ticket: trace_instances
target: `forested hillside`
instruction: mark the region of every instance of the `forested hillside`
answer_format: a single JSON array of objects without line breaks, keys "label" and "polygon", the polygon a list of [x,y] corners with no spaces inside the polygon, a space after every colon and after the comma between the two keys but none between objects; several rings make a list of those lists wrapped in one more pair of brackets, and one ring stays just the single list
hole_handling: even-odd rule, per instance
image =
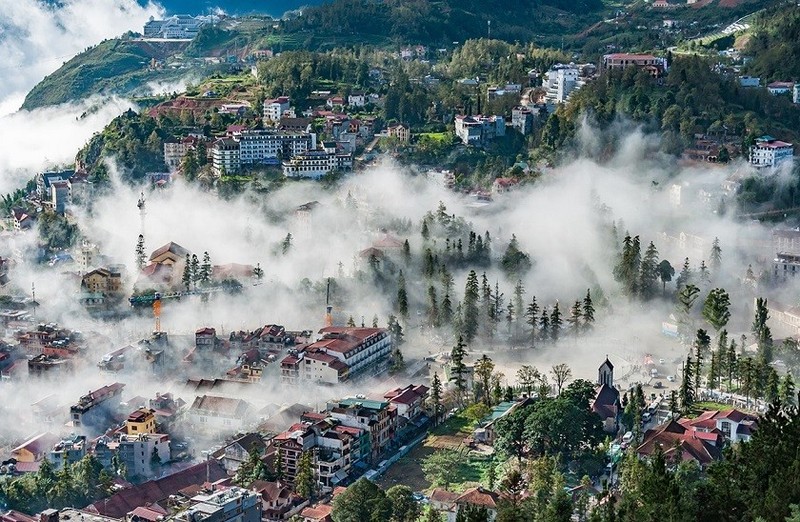
[{"label": "forested hillside", "polygon": [[800,79],[800,6],[792,5],[783,5],[769,10],[760,17],[757,23],[755,33],[748,43],[745,53],[753,58],[747,65],[747,72],[768,81],[788,81]]}]

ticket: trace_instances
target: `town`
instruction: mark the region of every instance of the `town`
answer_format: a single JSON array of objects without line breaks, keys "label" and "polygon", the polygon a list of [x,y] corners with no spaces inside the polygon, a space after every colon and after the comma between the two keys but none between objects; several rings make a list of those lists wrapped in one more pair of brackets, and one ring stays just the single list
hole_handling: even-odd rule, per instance
[{"label": "town", "polygon": [[[59,59],[29,87],[19,112],[0,116],[0,126],[39,133],[40,150],[0,147],[0,407],[0,522],[346,522],[368,520],[402,522],[632,522],[642,520],[794,521],[800,517],[800,491],[793,485],[800,414],[796,377],[800,371],[800,167],[793,156],[800,129],[800,6],[780,0],[541,1],[487,6],[473,2],[367,3],[335,0],[268,14],[222,1],[216,8],[163,3],[122,7],[126,20],[113,19],[113,31]],[[77,149],[63,153],[40,114],[69,114],[68,130],[96,125]],[[23,70],[11,52],[0,65]]]}]

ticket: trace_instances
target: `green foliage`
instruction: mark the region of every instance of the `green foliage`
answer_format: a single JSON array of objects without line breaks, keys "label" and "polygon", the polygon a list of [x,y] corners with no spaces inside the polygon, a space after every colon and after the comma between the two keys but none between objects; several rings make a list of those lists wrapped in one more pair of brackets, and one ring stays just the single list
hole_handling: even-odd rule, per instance
[{"label": "green foliage", "polygon": [[79,230],[77,225],[70,222],[68,218],[51,212],[45,212],[40,214],[37,222],[37,227],[38,233],[41,243],[51,250],[70,248],[76,244],[79,236]]},{"label": "green foliage", "polygon": [[431,483],[434,487],[442,487],[446,489],[457,480],[459,468],[464,461],[464,457],[458,452],[454,450],[440,450],[433,453],[423,461],[422,467],[426,480]]}]

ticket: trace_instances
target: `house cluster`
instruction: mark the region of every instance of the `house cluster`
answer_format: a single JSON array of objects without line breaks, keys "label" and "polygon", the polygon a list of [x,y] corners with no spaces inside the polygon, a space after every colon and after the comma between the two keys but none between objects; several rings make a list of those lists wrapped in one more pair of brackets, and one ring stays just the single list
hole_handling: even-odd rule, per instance
[{"label": "house cluster", "polygon": [[668,64],[666,58],[658,57],[648,54],[613,53],[604,55],[602,59],[602,67],[607,70],[624,70],[628,68],[633,67],[647,71],[653,78],[661,78],[668,69]]},{"label": "house cluster", "polygon": [[92,185],[84,171],[64,170],[62,171],[50,171],[38,173],[35,179],[36,185],[35,189],[22,204],[11,209],[9,217],[14,229],[18,231],[31,229],[35,222],[40,212],[53,212],[60,215],[65,215],[72,204],[73,200],[85,200],[91,193]]},{"label": "house cluster", "polygon": [[159,20],[151,16],[149,20],[144,24],[143,31],[144,38],[170,39],[192,39],[197,36],[204,25],[216,23],[219,19],[216,15],[202,16],[194,16],[182,14]]},{"label": "house cluster", "polygon": [[[800,82],[788,81],[774,81],[766,84],[766,88],[769,93],[774,96],[790,96],[793,103],[800,104]],[[755,88],[761,87],[761,78],[744,75],[739,75],[738,79],[740,87]]]},{"label": "house cluster", "polygon": [[376,375],[388,369],[393,347],[391,335],[388,330],[380,328],[326,326],[319,331],[321,338],[311,344],[295,346],[281,362],[281,382],[287,384],[315,383],[334,384],[365,375]]}]

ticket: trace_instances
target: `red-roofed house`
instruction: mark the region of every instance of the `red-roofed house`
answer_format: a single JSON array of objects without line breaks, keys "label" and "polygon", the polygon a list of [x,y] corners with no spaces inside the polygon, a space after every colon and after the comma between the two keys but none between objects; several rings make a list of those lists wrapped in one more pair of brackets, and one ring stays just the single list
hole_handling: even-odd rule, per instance
[{"label": "red-roofed house", "polygon": [[17,460],[18,463],[29,463],[41,461],[50,451],[53,447],[61,439],[52,433],[46,432],[33,437],[16,447],[11,452],[11,457]]},{"label": "red-roofed house", "polygon": [[615,53],[603,55],[603,66],[607,69],[624,69],[630,67],[638,67],[646,70],[654,77],[661,76],[667,69],[667,64],[666,59],[647,54]]},{"label": "red-roofed house", "polygon": [[715,410],[705,412],[693,419],[682,419],[678,421],[683,427],[696,431],[698,435],[706,434],[720,435],[734,443],[742,441],[748,441],[758,425],[758,417],[735,409],[719,411]]},{"label": "red-roofed house", "polygon": [[713,462],[721,459],[722,435],[715,432],[703,432],[688,428],[673,420],[645,432],[642,444],[636,450],[639,456],[645,458],[654,454],[657,448],[661,449],[666,458],[675,461],[693,461],[704,468]]},{"label": "red-roofed house", "polygon": [[269,521],[282,521],[290,519],[308,505],[309,501],[295,494],[292,488],[288,484],[280,482],[271,482],[258,480],[249,487],[254,491],[260,494],[262,499],[262,520]]},{"label": "red-roofed house", "polygon": [[398,415],[410,420],[415,418],[424,412],[424,405],[430,388],[423,385],[409,385],[404,388],[397,388],[384,394],[384,398],[388,400],[392,404],[396,406]]},{"label": "red-roofed house", "polygon": [[333,519],[331,515],[333,507],[328,504],[318,504],[314,506],[304,508],[299,515],[303,518],[304,522],[333,522]]}]

